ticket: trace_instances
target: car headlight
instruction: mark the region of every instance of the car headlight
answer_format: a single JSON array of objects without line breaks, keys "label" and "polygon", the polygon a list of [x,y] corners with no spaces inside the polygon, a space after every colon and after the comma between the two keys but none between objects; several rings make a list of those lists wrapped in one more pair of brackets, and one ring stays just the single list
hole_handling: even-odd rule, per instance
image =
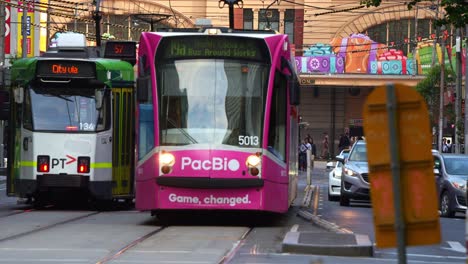
[{"label": "car headlight", "polygon": [[333,175],[335,178],[341,178],[342,172],[341,170],[335,170],[335,171]]},{"label": "car headlight", "polygon": [[357,177],[358,175],[358,173],[350,169],[346,168],[345,167],[344,171],[346,175],[351,176]]},{"label": "car headlight", "polygon": [[465,183],[452,182],[452,185],[456,188],[462,191],[466,191],[467,190],[466,186],[467,187]]}]

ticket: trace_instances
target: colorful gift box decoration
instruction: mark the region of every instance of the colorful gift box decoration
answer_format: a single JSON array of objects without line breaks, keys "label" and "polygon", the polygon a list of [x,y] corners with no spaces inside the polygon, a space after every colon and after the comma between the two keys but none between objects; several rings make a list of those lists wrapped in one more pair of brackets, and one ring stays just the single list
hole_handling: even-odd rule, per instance
[{"label": "colorful gift box decoration", "polygon": [[[427,74],[432,67],[433,63],[433,52],[436,52],[435,56],[436,60],[434,64],[440,65],[442,58],[442,49],[438,43],[434,50],[434,41],[432,40],[423,39],[420,43],[419,41],[416,48],[416,54],[415,56],[418,64],[417,66],[418,70],[418,74]],[[450,58],[448,54],[447,49],[444,49],[445,55],[445,64],[450,66]]]},{"label": "colorful gift box decoration", "polygon": [[371,61],[371,68],[370,73],[377,74],[388,74],[399,75],[414,74],[414,65],[413,61],[408,59],[401,50],[392,49],[382,54],[378,57],[377,61]]},{"label": "colorful gift box decoration", "polygon": [[305,73],[302,70],[302,57],[300,56],[296,56],[295,58],[296,68],[299,73]]},{"label": "colorful gift box decoration", "polygon": [[330,44],[333,46],[333,51],[339,56],[343,57],[345,62],[344,73],[366,73],[370,72],[371,64],[370,62],[375,61],[377,57],[386,51],[385,46],[374,41],[370,39],[367,35],[359,33],[360,34],[352,34],[348,37],[344,38],[333,38]]},{"label": "colorful gift box decoration", "polygon": [[337,61],[336,54],[334,54],[330,45],[321,43],[317,43],[309,47],[304,53],[306,57],[307,72],[312,73],[343,73],[341,65],[343,64],[340,58],[337,66]]}]

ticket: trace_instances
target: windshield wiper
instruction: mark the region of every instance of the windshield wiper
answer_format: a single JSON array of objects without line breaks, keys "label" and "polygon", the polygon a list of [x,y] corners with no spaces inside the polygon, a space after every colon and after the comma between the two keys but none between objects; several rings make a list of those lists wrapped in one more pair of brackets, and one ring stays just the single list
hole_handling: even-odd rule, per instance
[{"label": "windshield wiper", "polygon": [[55,97],[62,99],[69,102],[73,102],[74,101],[70,99],[63,96],[64,95],[54,94],[48,94],[48,96]]},{"label": "windshield wiper", "polygon": [[167,121],[173,126],[174,126],[174,128],[178,129],[186,138],[190,140],[192,144],[197,144],[198,142],[187,132],[182,128],[178,127],[176,123],[171,119],[170,118],[166,118]]}]

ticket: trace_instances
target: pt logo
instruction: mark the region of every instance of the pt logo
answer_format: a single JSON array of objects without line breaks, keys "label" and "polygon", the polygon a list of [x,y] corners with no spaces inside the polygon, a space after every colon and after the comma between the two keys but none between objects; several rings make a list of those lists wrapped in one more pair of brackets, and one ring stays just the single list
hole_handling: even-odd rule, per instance
[{"label": "pt logo", "polygon": [[63,170],[65,166],[66,165],[70,164],[76,161],[76,158],[69,155],[66,155],[67,158],[53,158],[52,161],[51,167],[52,169],[56,167],[57,166],[61,167]]}]

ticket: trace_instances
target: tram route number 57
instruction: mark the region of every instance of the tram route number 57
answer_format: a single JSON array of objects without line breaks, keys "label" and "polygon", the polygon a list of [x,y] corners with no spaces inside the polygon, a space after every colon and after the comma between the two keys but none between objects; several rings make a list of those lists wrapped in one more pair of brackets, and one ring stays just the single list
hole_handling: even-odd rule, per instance
[{"label": "tram route number 57", "polygon": [[51,167],[52,169],[56,167],[57,166],[61,167],[63,169],[66,167],[64,166],[72,163],[76,161],[76,158],[69,155],[66,155],[66,158],[52,158]]}]

